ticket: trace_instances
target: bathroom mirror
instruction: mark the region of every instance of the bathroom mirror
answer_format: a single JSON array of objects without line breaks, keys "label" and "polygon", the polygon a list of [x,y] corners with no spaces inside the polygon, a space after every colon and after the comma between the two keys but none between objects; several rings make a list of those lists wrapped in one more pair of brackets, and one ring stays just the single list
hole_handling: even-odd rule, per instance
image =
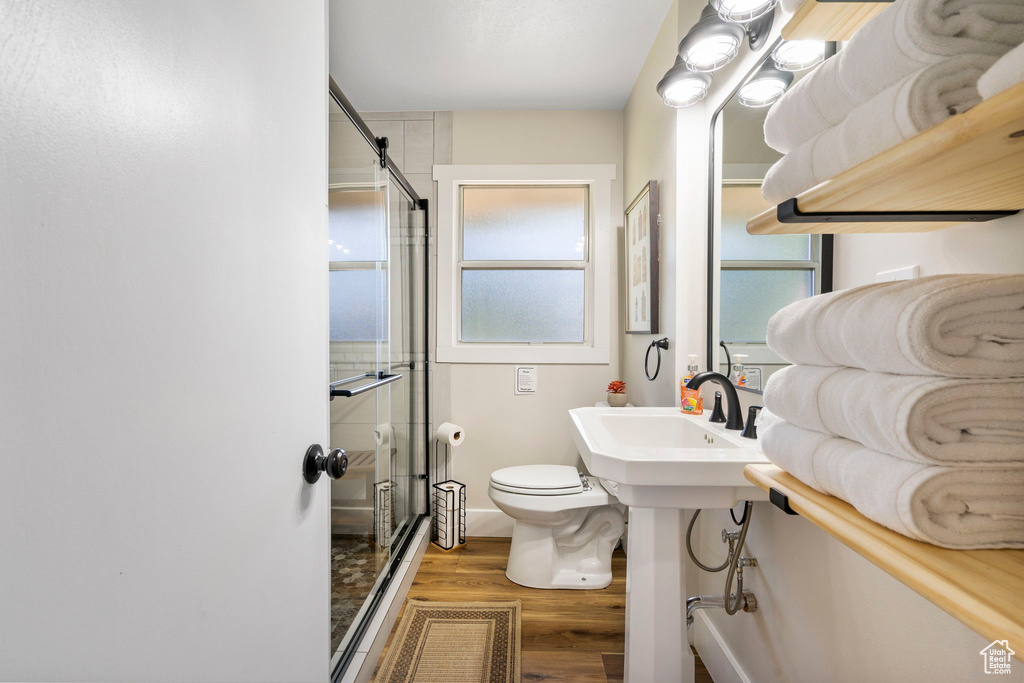
[{"label": "bathroom mirror", "polygon": [[[767,321],[777,310],[794,301],[831,290],[833,243],[832,235],[749,235],[746,231],[747,220],[774,206],[762,198],[761,185],[766,172],[783,155],[764,144],[764,118],[771,107],[753,107],[741,96],[742,85],[716,113],[712,122],[708,226],[708,331],[707,348],[708,368],[731,377],[739,388],[759,393],[772,373],[785,366],[786,362],[766,346]],[[744,365],[738,382],[730,362]],[[810,71],[793,73],[793,84]],[[770,48],[765,61],[773,67]],[[750,77],[762,67],[763,62],[752,69]]]}]

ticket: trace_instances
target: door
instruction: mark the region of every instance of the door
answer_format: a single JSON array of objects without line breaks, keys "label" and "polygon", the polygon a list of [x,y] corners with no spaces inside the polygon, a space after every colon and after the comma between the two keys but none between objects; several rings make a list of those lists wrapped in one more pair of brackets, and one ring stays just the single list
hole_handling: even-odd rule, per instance
[{"label": "door", "polygon": [[244,12],[197,0],[177,3],[3,3],[0,39],[4,54],[0,77],[0,494],[0,681],[325,681],[329,662],[329,484],[304,484],[301,459],[309,444],[327,445],[326,129],[325,5],[321,3],[251,5]]}]

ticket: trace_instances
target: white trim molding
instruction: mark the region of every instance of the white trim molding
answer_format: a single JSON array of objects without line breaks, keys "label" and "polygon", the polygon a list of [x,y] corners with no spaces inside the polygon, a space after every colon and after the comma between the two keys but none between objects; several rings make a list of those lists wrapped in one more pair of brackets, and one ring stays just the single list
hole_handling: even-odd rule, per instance
[{"label": "white trim molding", "polygon": [[[437,362],[449,363],[609,364],[610,360],[611,332],[610,296],[612,275],[611,250],[611,183],[616,177],[615,164],[544,164],[540,165],[433,165],[433,177],[438,183],[437,220]],[[457,325],[458,294],[455,275],[459,257],[459,196],[462,185],[584,185],[588,186],[591,241],[589,248],[590,267],[593,274],[591,289],[588,293],[589,327],[584,344],[544,344],[460,343]]]}]

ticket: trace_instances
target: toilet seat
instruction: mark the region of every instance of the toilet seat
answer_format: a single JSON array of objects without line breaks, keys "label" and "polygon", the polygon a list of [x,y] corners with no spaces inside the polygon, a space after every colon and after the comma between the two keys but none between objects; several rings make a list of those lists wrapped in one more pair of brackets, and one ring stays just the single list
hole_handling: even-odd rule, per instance
[{"label": "toilet seat", "polygon": [[497,490],[524,495],[547,496],[573,495],[585,491],[578,470],[574,467],[562,465],[525,465],[499,469],[492,473],[489,484]]}]

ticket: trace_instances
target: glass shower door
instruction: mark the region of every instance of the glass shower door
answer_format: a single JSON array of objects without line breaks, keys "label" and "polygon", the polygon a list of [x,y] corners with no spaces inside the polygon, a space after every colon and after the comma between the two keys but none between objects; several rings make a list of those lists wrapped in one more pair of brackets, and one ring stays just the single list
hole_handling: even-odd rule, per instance
[{"label": "glass shower door", "polygon": [[[329,232],[330,369],[333,388],[355,392],[388,371],[388,269],[389,249],[387,172],[379,166],[379,158],[346,116],[332,113],[330,127],[329,185],[328,192]],[[331,398],[331,447],[346,450],[350,463],[345,477],[331,482],[331,647],[337,661],[352,638],[371,598],[379,588],[390,558],[389,534],[380,534],[376,505],[382,483],[391,481],[391,460],[381,426],[391,423],[389,387],[385,386],[352,396]]]},{"label": "glass shower door", "polygon": [[419,209],[392,179],[390,189],[390,262],[389,266],[390,304],[390,331],[388,348],[391,372],[403,374],[403,380],[390,385],[391,437],[392,508],[391,545],[397,549],[411,530],[413,523],[426,508],[423,481],[425,458],[426,355],[425,350],[425,232],[424,211]]},{"label": "glass shower door", "polygon": [[[332,677],[339,678],[396,569],[416,523],[425,510],[426,388],[425,290],[426,264],[425,214],[380,163],[377,152],[348,117],[332,109],[330,134],[329,225],[331,376],[333,394],[344,391],[355,395],[335,396],[331,402],[331,447],[345,449],[350,462],[345,476],[331,482],[332,501],[331,610]],[[395,375],[402,376],[383,385],[367,386]]]}]

